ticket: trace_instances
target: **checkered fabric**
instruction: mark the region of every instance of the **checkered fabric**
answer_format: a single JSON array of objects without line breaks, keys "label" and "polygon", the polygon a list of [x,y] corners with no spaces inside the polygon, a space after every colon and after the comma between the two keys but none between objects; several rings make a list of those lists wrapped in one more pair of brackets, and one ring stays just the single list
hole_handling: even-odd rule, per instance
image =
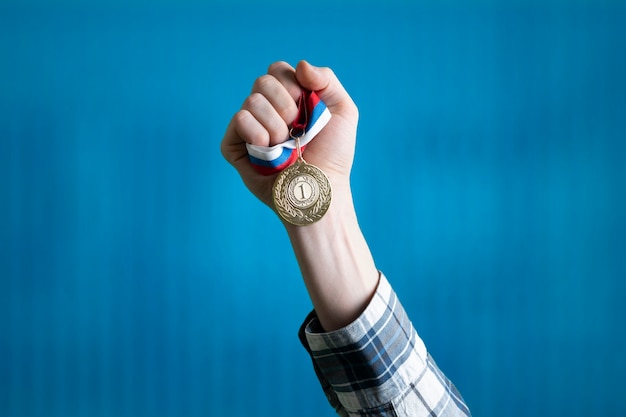
[{"label": "checkered fabric", "polygon": [[386,278],[381,274],[377,291],[367,308],[357,320],[344,328],[333,332],[324,333],[314,312],[309,315],[300,329],[300,340],[311,356],[316,374],[329,401],[340,416],[383,416],[406,417],[428,416],[432,417],[471,416],[470,412],[458,391],[439,369],[428,353],[424,344],[418,335]]}]

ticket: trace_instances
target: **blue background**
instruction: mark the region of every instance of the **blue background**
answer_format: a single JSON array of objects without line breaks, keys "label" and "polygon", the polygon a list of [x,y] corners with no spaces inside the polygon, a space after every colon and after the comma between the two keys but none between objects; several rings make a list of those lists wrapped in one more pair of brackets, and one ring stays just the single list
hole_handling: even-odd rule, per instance
[{"label": "blue background", "polygon": [[311,306],[283,230],[270,211],[248,193],[234,170],[220,157],[219,143],[231,115],[238,109],[255,79],[275,60],[305,60],[333,68],[360,107],[361,119],[353,181],[360,222],[379,266],[391,281],[438,364],[458,386],[476,416],[626,415],[626,331],[626,4],[604,1],[371,3],[225,2],[52,3],[34,0],[22,5],[0,5],[0,414],[4,416],[332,416],[295,332]]}]

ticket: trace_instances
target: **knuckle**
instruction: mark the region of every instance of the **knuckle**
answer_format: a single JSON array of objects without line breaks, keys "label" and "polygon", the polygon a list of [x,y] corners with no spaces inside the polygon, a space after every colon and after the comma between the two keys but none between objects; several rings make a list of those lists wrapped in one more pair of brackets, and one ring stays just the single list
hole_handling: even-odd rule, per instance
[{"label": "knuckle", "polygon": [[286,124],[282,123],[281,124],[277,124],[271,127],[269,132],[270,138],[270,143],[279,143],[285,140],[288,136],[288,130]]},{"label": "knuckle", "polygon": [[266,99],[265,98],[261,93],[255,92],[254,92],[247,97],[244,102],[242,108],[245,109],[251,110],[257,107],[263,103],[264,103]]},{"label": "knuckle", "polygon": [[268,68],[268,74],[273,74],[278,72],[282,72],[286,69],[292,68],[291,67],[287,62],[283,61],[279,61],[272,63]]},{"label": "knuckle", "polygon": [[254,92],[258,92],[265,91],[268,87],[273,85],[276,81],[276,79],[271,75],[267,74],[257,78],[254,83],[252,91]]},{"label": "knuckle", "polygon": [[233,117],[233,122],[235,126],[239,126],[243,124],[247,121],[250,116],[250,113],[246,110],[239,110]]},{"label": "knuckle", "polygon": [[243,109],[236,113],[233,118],[234,127],[237,133],[244,142],[257,145],[266,146],[269,141],[269,133],[258,123],[253,115],[250,111]]},{"label": "knuckle", "polygon": [[331,78],[335,78],[336,76],[335,72],[329,67],[322,67],[318,69],[324,74],[324,75],[330,79]]},{"label": "knuckle", "polygon": [[359,117],[359,109],[357,105],[352,101],[350,101],[350,107],[353,114],[358,120]]}]

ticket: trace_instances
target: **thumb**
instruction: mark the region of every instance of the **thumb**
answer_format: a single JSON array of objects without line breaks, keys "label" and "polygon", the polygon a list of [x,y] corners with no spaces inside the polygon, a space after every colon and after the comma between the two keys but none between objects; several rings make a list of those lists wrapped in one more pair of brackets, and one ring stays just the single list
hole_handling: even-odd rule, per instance
[{"label": "thumb", "polygon": [[299,84],[304,88],[310,90],[315,91],[329,108],[344,109],[355,107],[354,103],[334,73],[330,68],[320,67],[316,67],[303,60],[299,62],[296,68],[296,77]]}]

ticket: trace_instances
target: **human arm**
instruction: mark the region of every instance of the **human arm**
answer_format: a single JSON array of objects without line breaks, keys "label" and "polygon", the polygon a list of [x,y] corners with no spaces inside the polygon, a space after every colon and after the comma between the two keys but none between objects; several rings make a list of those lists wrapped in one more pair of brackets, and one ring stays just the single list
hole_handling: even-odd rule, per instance
[{"label": "human arm", "polygon": [[262,201],[274,210],[271,187],[277,175],[263,176],[254,171],[247,158],[246,143],[263,146],[279,144],[289,136],[288,126],[297,116],[296,100],[303,89],[316,91],[333,115],[329,123],[306,148],[305,160],[326,172],[333,189],[333,199],[327,213],[318,222],[303,227],[284,223],[314,308],[301,329],[299,337],[313,360],[314,367],[329,401],[340,415],[387,416],[468,416],[469,411],[454,387],[440,371],[430,357],[385,277],[378,271],[358,223],[350,186],[350,172],[354,155],[358,114],[357,108],[332,71],[326,68],[316,68],[303,61],[294,69],[285,63],[279,62],[269,67],[268,74],[257,79],[250,95],[232,119],[222,143],[222,154],[238,170],[245,184]]},{"label": "human arm", "polygon": [[303,61],[294,69],[283,61],[272,64],[268,70],[268,74],[257,79],[250,95],[232,119],[222,143],[222,153],[237,169],[248,187],[258,198],[273,209],[271,189],[276,176],[263,176],[254,171],[248,160],[245,143],[263,146],[275,145],[288,138],[288,127],[298,114],[296,103],[303,87],[317,92],[332,114],[331,120],[307,147],[305,157],[308,162],[319,167],[329,178],[333,191],[332,203],[323,218],[316,223],[303,227],[284,223],[301,270],[306,287],[324,329],[335,330],[351,322],[362,312],[374,293],[378,280],[378,272],[357,221],[350,186],[350,171],[354,154],[358,116],[357,108],[333,72],[327,68],[317,68]]}]

